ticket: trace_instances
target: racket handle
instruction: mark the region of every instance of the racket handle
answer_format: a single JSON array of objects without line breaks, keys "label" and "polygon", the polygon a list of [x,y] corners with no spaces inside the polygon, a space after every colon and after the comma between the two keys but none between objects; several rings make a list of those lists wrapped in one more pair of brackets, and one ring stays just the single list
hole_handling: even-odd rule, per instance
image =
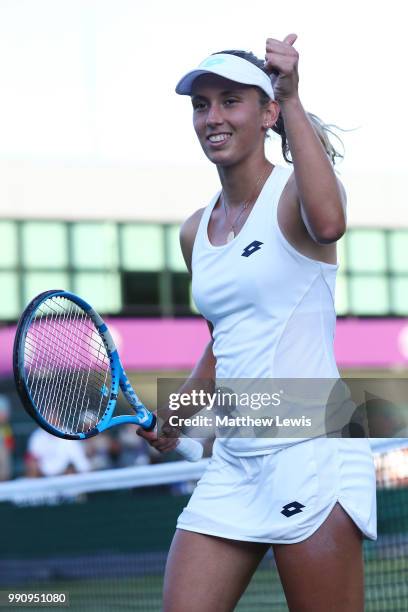
[{"label": "racket handle", "polygon": [[187,460],[193,462],[197,461],[201,459],[203,454],[203,446],[197,441],[191,438],[183,437],[179,438],[177,446],[176,451],[180,454]]}]

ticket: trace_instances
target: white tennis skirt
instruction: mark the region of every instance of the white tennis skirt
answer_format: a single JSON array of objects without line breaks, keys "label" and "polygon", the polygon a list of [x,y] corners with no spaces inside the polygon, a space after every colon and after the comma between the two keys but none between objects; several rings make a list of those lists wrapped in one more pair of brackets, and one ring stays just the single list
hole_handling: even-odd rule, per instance
[{"label": "white tennis skirt", "polygon": [[304,540],[313,534],[326,519],[338,501],[366,538],[373,539],[377,537],[375,469],[371,449],[366,439],[351,439],[319,438],[296,444],[286,448],[274,450],[269,454],[246,457],[231,455],[218,439],[214,444],[213,455],[207,468],[177,522],[177,528],[236,540],[272,543],[296,543]]}]

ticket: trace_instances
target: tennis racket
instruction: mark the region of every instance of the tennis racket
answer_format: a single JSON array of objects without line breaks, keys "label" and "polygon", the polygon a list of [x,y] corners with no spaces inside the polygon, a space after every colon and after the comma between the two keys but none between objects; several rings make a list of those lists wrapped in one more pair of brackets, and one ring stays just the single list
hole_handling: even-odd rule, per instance
[{"label": "tennis racket", "polygon": [[[13,366],[17,390],[27,412],[41,427],[51,434],[66,439],[86,439],[117,425],[131,423],[140,426],[147,431],[153,431],[156,426],[156,418],[139,399],[128,380],[110,332],[102,319],[88,303],[74,294],[61,290],[50,290],[35,297],[25,309],[18,324],[14,343]],[[203,447],[199,442],[187,437],[181,437],[176,450],[188,461],[197,461],[202,457]],[[133,410],[133,414],[113,416],[120,388]]]}]

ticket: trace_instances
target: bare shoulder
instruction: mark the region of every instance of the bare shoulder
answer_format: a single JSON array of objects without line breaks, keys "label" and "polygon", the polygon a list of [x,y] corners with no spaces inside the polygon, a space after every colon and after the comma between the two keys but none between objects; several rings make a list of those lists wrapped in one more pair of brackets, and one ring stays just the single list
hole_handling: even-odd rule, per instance
[{"label": "bare shoulder", "polygon": [[182,225],[180,231],[180,243],[183,256],[190,274],[191,272],[191,262],[193,246],[200,222],[205,208],[199,209],[186,219]]}]

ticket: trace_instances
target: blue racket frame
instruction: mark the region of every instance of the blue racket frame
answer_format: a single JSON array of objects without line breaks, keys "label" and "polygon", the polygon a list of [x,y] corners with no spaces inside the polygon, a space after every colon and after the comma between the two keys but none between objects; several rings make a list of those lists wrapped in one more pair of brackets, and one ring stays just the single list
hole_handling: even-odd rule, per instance
[{"label": "blue racket frame", "polygon": [[[84,300],[73,293],[62,290],[49,290],[39,295],[30,302],[21,317],[18,325],[14,343],[13,356],[13,365],[14,375],[18,392],[25,408],[32,418],[45,430],[58,437],[68,439],[84,439],[92,437],[111,427],[128,423],[138,425],[147,431],[153,431],[156,425],[156,417],[142,403],[134,391],[126,375],[117,350],[111,335],[105,323],[98,313]],[[87,313],[95,325],[104,343],[109,358],[112,378],[109,400],[103,416],[96,427],[86,432],[74,434],[70,434],[60,431],[45,420],[35,407],[35,403],[26,383],[24,364],[24,346],[26,335],[38,309],[42,303],[52,297],[65,297],[75,303]],[[112,418],[120,388],[135,411],[136,415],[120,415]]]}]

